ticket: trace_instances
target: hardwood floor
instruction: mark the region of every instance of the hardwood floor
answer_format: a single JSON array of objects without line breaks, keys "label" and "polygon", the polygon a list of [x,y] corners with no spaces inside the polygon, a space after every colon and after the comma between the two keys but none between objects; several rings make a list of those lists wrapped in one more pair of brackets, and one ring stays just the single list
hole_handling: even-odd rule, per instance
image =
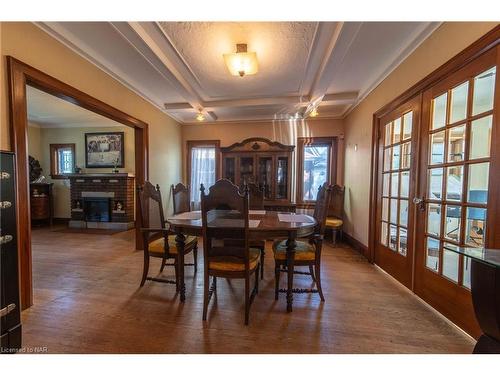
[{"label": "hardwood floor", "polygon": [[[411,293],[346,245],[334,248],[326,246],[323,252],[323,286],[326,302],[321,303],[318,295],[294,295],[294,313],[287,314],[284,294],[275,303],[272,252],[269,247],[264,280],[250,312],[250,326],[244,326],[243,284],[239,281],[218,280],[217,296],[210,304],[208,322],[202,322],[203,267],[201,258],[199,272],[195,278],[191,267],[186,270],[187,298],[184,304],[180,303],[174,285],[151,282],[139,289],[142,266],[142,252],[133,251],[134,231],[110,235],[65,233],[35,228],[33,235],[34,306],[23,313],[23,346],[46,347],[49,353],[470,353],[475,342],[424,304]],[[295,275],[296,287],[311,287],[309,276]],[[151,270],[158,272],[161,262],[153,259]],[[173,267],[167,267],[163,274],[173,278]]]}]

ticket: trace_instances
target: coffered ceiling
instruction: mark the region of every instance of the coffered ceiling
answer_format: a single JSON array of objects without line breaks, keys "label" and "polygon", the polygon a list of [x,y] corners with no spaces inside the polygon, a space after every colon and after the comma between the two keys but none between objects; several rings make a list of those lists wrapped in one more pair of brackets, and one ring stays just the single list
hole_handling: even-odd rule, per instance
[{"label": "coffered ceiling", "polygon": [[[342,118],[395,68],[410,53],[438,27],[439,23],[427,22],[118,22],[50,22],[36,24],[54,37],[92,62],[181,123],[194,123],[198,110],[203,113],[207,121],[251,121],[307,117],[311,109],[318,104],[319,117]],[[259,70],[258,74],[241,77],[230,75],[224,63],[223,54],[235,51],[237,43],[247,43],[249,51],[258,53]]]}]

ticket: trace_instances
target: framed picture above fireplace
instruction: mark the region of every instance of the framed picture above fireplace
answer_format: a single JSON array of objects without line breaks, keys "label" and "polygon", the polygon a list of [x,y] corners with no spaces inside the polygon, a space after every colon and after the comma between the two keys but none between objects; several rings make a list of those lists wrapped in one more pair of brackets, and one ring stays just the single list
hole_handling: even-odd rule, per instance
[{"label": "framed picture above fireplace", "polygon": [[86,149],[85,158],[86,168],[124,168],[124,132],[103,132],[101,133],[85,133],[85,143]]}]

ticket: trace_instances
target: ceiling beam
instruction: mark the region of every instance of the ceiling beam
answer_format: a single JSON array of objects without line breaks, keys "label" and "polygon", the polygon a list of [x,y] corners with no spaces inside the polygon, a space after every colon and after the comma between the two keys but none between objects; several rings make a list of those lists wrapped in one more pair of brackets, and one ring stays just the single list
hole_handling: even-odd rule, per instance
[{"label": "ceiling beam", "polygon": [[343,103],[348,102],[350,103],[355,102],[358,97],[358,92],[342,92],[338,93],[326,94],[322,97],[321,105],[325,105],[338,104],[341,102]]},{"label": "ceiling beam", "polygon": [[[304,105],[309,103],[309,97],[293,96],[285,96],[281,97],[257,98],[226,100],[214,101],[200,102],[200,105],[207,110],[218,108],[227,108],[255,106],[298,105]],[[185,102],[186,103],[165,103],[164,106],[166,110],[192,110],[193,106],[189,103]]]},{"label": "ceiling beam", "polygon": [[[178,57],[174,48],[164,36],[159,27],[156,23],[146,22],[128,22],[129,27],[140,37],[145,45],[140,47],[135,44],[135,48],[142,48],[147,47],[159,60],[163,64],[163,68],[167,70],[175,80],[175,84],[178,88],[180,95],[184,97],[191,108],[202,113],[206,117],[215,121],[217,117],[215,113],[204,108],[202,101],[195,88],[190,83],[186,76],[186,72],[179,67]],[[184,105],[185,103],[176,103]]]}]

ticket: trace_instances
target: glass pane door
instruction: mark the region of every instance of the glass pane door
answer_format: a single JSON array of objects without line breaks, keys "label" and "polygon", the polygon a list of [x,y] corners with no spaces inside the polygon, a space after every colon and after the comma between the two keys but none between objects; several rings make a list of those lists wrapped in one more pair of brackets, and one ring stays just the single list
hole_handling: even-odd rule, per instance
[{"label": "glass pane door", "polygon": [[459,246],[485,247],[488,229],[490,175],[500,172],[492,170],[493,161],[492,154],[494,127],[494,103],[496,80],[496,59],[494,53],[488,53],[425,92],[423,96],[423,120],[421,138],[422,146],[419,194],[424,199],[418,214],[417,252],[415,278],[415,291],[444,314],[469,332],[474,332],[476,325],[470,297],[470,261],[448,249]]},{"label": "glass pane door", "polygon": [[236,179],[235,162],[235,157],[225,157],[224,160],[224,164],[223,169],[224,173],[224,177],[234,183],[235,183]]},{"label": "glass pane door", "polygon": [[258,162],[258,176],[257,181],[264,189],[264,197],[267,199],[272,199],[272,184],[273,170],[272,172],[273,166],[273,159],[271,155],[266,157],[259,157]]},{"label": "glass pane door", "polygon": [[377,245],[375,251],[375,262],[405,285],[411,288],[412,262],[412,214],[413,206],[410,202],[414,195],[414,187],[411,181],[414,175],[414,162],[411,150],[415,148],[415,124],[418,116],[415,110],[419,104],[418,100],[413,100],[381,119],[379,127],[379,155],[377,229]]},{"label": "glass pane door", "polygon": [[276,176],[277,180],[276,189],[276,199],[288,199],[288,157],[278,157],[277,160]]},{"label": "glass pane door", "polygon": [[254,173],[254,158],[253,156],[243,157],[244,156],[240,157],[240,164],[239,168],[240,174],[240,179],[239,184],[242,185],[245,183],[255,182]]}]

